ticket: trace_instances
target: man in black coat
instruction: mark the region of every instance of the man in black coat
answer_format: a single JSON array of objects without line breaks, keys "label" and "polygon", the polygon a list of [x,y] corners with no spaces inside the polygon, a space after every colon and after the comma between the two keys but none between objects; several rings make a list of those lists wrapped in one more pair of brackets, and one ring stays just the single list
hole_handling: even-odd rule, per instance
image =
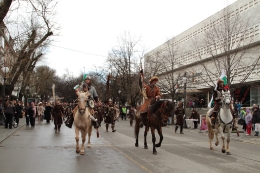
[{"label": "man in black coat", "polygon": [[[252,125],[253,123],[255,128],[255,124],[260,124],[260,114],[259,105],[254,104],[253,107],[253,112],[252,123]],[[253,136],[259,136],[259,132],[255,132],[255,135]]]}]

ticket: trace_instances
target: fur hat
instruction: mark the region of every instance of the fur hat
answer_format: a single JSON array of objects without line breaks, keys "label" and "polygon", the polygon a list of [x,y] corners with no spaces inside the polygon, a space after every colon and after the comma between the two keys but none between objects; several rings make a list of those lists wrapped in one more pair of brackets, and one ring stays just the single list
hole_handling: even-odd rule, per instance
[{"label": "fur hat", "polygon": [[154,81],[158,81],[160,79],[156,76],[153,76],[149,81],[150,83]]},{"label": "fur hat", "polygon": [[91,80],[91,77],[89,75],[85,74],[83,76],[83,81],[87,80],[85,79]]},{"label": "fur hat", "polygon": [[225,82],[221,79],[218,79],[217,84],[222,83],[220,82],[224,83]]}]

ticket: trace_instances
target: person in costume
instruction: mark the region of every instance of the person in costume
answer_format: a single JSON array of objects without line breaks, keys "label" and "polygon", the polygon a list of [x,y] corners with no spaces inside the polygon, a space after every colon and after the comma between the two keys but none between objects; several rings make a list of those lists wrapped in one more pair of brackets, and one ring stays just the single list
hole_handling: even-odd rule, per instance
[{"label": "person in costume", "polygon": [[[110,125],[111,123],[112,132],[115,132],[116,131],[115,126],[115,121],[116,121],[118,117],[117,113],[117,109],[114,105],[112,99],[109,99],[108,104],[105,109],[105,114],[104,121],[106,125],[106,132],[108,132],[109,123]],[[119,110],[118,113],[119,115]]]},{"label": "person in costume", "polygon": [[141,121],[139,125],[139,127],[143,128],[143,121],[147,116],[148,108],[151,104],[151,101],[154,100],[159,100],[161,97],[160,89],[159,88],[156,84],[158,81],[159,80],[157,76],[153,76],[149,81],[149,83],[148,85],[144,84],[144,88],[146,96],[146,98],[139,111],[140,113]]},{"label": "person in costume", "polygon": [[175,133],[177,132],[178,128],[179,125],[180,127],[180,134],[184,134],[183,131],[183,127],[184,119],[185,111],[183,107],[183,103],[181,102],[179,102],[177,107],[175,111],[174,112],[175,116],[176,114],[177,123],[176,121]]},{"label": "person in costume", "polygon": [[217,87],[213,92],[214,107],[213,110],[211,117],[212,126],[215,126],[216,118],[221,106],[222,100],[222,91],[226,92],[227,91],[224,87],[224,81],[221,79],[220,78],[217,82]]}]

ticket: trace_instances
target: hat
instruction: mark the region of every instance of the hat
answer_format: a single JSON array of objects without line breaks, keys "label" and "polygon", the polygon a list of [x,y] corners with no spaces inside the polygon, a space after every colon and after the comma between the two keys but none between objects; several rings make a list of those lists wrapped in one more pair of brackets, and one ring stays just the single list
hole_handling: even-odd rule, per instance
[{"label": "hat", "polygon": [[222,83],[220,82],[224,83],[225,82],[221,79],[218,79],[217,84]]},{"label": "hat", "polygon": [[111,98],[107,101],[111,102],[113,100]]},{"label": "hat", "polygon": [[87,80],[85,79],[91,80],[91,77],[89,75],[85,74],[83,76],[83,81]]},{"label": "hat", "polygon": [[159,80],[157,76],[153,76],[149,81],[150,83],[154,81],[158,81]]},{"label": "hat", "polygon": [[40,104],[42,104],[42,102],[37,103]]}]

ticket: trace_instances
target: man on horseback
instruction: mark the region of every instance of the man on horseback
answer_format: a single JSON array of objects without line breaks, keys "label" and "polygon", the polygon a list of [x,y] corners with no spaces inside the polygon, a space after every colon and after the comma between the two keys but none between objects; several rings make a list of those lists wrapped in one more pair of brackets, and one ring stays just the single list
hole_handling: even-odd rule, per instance
[{"label": "man on horseback", "polygon": [[141,121],[139,125],[139,127],[143,128],[143,121],[147,115],[149,106],[151,105],[151,101],[153,100],[157,100],[161,98],[161,95],[160,90],[158,86],[156,86],[157,81],[158,83],[158,78],[157,76],[153,76],[149,81],[149,83],[148,85],[144,85],[145,92],[147,97],[145,98],[144,102],[141,107],[139,111],[140,113]]},{"label": "man on horseback", "polygon": [[213,110],[211,117],[212,126],[215,126],[216,118],[221,106],[222,102],[222,91],[226,92],[227,91],[224,87],[224,81],[221,79],[220,78],[217,82],[217,87],[213,92],[214,107]]},{"label": "man on horseback", "polygon": [[[76,88],[76,92],[80,91],[80,90],[84,92],[87,92],[87,90],[90,94],[90,99],[94,99],[96,103],[100,102],[98,100],[98,96],[96,90],[91,84],[91,78],[90,76],[86,76],[85,80],[82,83],[80,87],[81,88]],[[89,105],[90,102],[89,101],[87,106],[90,110],[91,115],[90,116],[91,120],[95,122],[96,123],[95,128],[98,128],[100,126],[97,121],[97,119],[95,119],[93,115],[94,115],[94,108],[93,106],[95,105]],[[75,112],[76,112],[76,110],[72,111]],[[78,107],[74,108],[77,109],[77,108]]]}]

